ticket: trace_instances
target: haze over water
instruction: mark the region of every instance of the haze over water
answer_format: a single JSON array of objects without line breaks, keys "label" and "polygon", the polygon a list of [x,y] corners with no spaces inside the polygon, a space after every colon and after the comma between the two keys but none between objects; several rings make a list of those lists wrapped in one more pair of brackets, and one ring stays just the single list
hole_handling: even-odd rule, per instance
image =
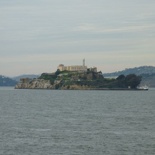
[{"label": "haze over water", "polygon": [[58,155],[62,154],[63,155],[154,155],[155,151],[155,104],[154,105],[155,97],[155,88],[148,91],[81,91],[37,90],[15,90],[11,88],[0,87],[0,155]]}]

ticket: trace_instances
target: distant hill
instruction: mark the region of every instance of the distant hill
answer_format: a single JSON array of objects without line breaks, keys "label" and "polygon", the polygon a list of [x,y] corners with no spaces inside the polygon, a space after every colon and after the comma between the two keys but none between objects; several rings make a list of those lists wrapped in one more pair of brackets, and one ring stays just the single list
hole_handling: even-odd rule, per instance
[{"label": "distant hill", "polygon": [[129,68],[121,71],[110,73],[106,73],[102,74],[106,77],[109,76],[107,77],[114,76],[118,76],[122,74],[124,75],[133,74],[139,75],[146,74],[155,74],[155,67],[151,66],[140,66],[142,67]]},{"label": "distant hill", "polygon": [[8,77],[6,77],[2,75],[0,75],[0,86],[15,86],[17,83],[18,82]]},{"label": "distant hill", "polygon": [[106,77],[116,77],[123,74],[123,75],[134,74],[142,76],[141,86],[146,85],[149,87],[155,87],[155,67],[151,66],[143,66],[139,67],[131,68],[116,72],[110,73],[104,73],[103,76]]},{"label": "distant hill", "polygon": [[141,86],[145,86],[146,84],[146,86],[155,88],[155,73],[153,74],[144,74],[140,75],[142,76]]},{"label": "distant hill", "polygon": [[26,74],[25,75],[21,75],[11,78],[16,81],[20,81],[21,78],[30,78],[31,79],[38,78],[40,75]]}]

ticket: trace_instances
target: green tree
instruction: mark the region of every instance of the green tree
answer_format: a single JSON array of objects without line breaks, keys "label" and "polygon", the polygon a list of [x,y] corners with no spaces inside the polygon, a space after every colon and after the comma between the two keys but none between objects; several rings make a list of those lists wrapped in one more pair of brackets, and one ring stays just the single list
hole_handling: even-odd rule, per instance
[{"label": "green tree", "polygon": [[60,70],[58,68],[57,71],[55,73],[56,76],[60,74]]},{"label": "green tree", "polygon": [[116,80],[116,84],[118,88],[126,88],[127,87],[125,83],[125,76],[123,75],[121,75],[117,77]]},{"label": "green tree", "polygon": [[126,85],[127,87],[131,86],[130,87],[135,89],[135,87],[136,89],[139,84],[140,84],[141,80],[141,76],[137,76],[134,74],[131,74],[127,75],[125,79]]},{"label": "green tree", "polygon": [[125,78],[125,76],[123,74],[119,76],[115,79],[120,80],[124,80]]}]

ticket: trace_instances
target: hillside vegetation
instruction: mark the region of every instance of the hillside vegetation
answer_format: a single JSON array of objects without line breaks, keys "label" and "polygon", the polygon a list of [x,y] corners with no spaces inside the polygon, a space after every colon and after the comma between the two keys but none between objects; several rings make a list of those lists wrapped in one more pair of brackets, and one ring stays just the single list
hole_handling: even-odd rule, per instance
[{"label": "hillside vegetation", "polygon": [[143,66],[139,67],[131,68],[116,72],[110,73],[104,73],[103,75],[106,77],[116,77],[120,75],[124,75],[133,74],[138,75],[142,77],[142,80],[140,84],[142,86],[147,85],[149,87],[155,87],[155,67],[151,66]]},{"label": "hillside vegetation", "polygon": [[51,74],[43,73],[39,78],[39,79],[48,80],[50,81],[51,85],[53,85],[55,89],[92,89],[111,88],[130,88],[134,89],[139,85],[141,81],[141,77],[134,74],[126,75],[128,76],[121,75],[116,79],[110,79],[104,78],[101,72],[94,72],[90,71],[84,72],[76,72],[64,71],[60,72],[58,69],[55,73]]},{"label": "hillside vegetation", "polygon": [[14,86],[18,83],[16,81],[10,78],[0,75],[0,86]]}]

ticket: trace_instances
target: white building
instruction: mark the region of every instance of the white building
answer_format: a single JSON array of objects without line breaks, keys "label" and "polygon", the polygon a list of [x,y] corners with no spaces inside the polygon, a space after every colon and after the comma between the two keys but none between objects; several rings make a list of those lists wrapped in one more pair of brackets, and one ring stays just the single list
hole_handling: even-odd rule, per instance
[{"label": "white building", "polygon": [[87,70],[87,66],[85,66],[85,58],[83,61],[83,65],[79,66],[81,65],[67,66],[63,66],[65,65],[61,64],[56,68],[59,69],[61,71],[67,70],[68,71],[81,71],[86,72]]},{"label": "white building", "polygon": [[87,68],[87,66],[85,66],[85,59],[83,59],[83,65],[79,66],[81,65],[67,66],[63,66],[65,65],[61,64],[56,68],[59,69],[61,71],[66,71],[64,70],[69,71],[73,71],[86,72],[87,70],[97,72],[97,68],[95,67],[91,68]]}]

